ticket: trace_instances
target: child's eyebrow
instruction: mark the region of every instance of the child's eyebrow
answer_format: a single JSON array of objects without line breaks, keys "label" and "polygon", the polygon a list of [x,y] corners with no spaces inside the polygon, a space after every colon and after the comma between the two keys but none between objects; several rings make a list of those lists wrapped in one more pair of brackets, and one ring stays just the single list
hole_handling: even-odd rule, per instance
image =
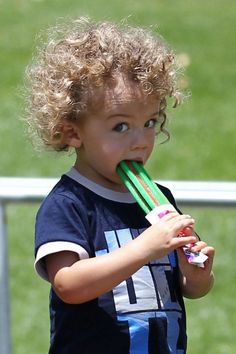
[{"label": "child's eyebrow", "polygon": [[[126,118],[131,118],[132,116],[131,114],[119,113],[115,113],[110,115],[106,118],[109,119],[120,117],[123,118],[121,117]],[[159,111],[155,111],[155,112],[149,115],[149,117],[151,117],[159,115]]]},{"label": "child's eyebrow", "polygon": [[115,113],[110,115],[106,118],[109,119],[115,118],[119,117],[130,118],[131,116],[132,115],[121,113]]}]

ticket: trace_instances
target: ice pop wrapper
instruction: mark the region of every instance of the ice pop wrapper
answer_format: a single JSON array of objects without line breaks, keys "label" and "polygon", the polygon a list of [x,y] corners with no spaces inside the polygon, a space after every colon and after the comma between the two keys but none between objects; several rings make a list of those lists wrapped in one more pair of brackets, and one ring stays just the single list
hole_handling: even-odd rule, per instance
[{"label": "ice pop wrapper", "polygon": [[[177,211],[174,207],[168,200],[155,183],[151,179],[144,168],[142,164],[134,161],[132,161],[130,166],[123,160],[118,167],[117,172],[126,186],[134,197],[140,206],[146,214],[146,218],[151,224],[155,224],[161,218],[168,213],[172,211]],[[189,263],[200,267],[204,267],[204,263],[208,257],[201,252],[191,252],[187,246],[182,248],[183,249]],[[184,235],[184,231],[180,234]]]}]

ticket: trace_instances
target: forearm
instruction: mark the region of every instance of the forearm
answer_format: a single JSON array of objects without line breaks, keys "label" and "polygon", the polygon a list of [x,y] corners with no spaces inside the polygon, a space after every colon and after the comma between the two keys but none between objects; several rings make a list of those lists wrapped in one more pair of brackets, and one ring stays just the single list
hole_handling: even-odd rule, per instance
[{"label": "forearm", "polygon": [[193,220],[188,216],[176,214],[166,216],[158,223],[151,226],[133,240],[119,248],[107,254],[83,260],[78,260],[77,255],[71,252],[59,255],[55,253],[47,257],[46,263],[49,279],[55,291],[62,300],[69,303],[82,303],[93,299],[109,291],[123,281],[127,279],[146,263],[155,259],[160,258],[177,248],[196,241],[195,236],[176,237],[175,235],[184,227],[192,224]]},{"label": "forearm", "polygon": [[63,301],[70,303],[81,303],[89,301],[99,296],[104,293],[109,291],[117,285],[129,277],[145,264],[146,260],[143,254],[139,250],[140,248],[138,244],[141,240],[137,240],[131,242],[123,247],[105,255],[77,261],[69,267],[64,267],[57,272],[53,281],[53,287]]},{"label": "forearm", "polygon": [[[205,276],[204,274],[202,277],[190,278],[188,278],[182,275],[180,276],[180,280],[182,291],[183,296],[187,298],[195,299],[196,298],[200,298],[204,296],[210,291],[214,284],[214,275],[212,271],[211,271],[209,275]],[[204,272],[204,270],[201,271]]]}]

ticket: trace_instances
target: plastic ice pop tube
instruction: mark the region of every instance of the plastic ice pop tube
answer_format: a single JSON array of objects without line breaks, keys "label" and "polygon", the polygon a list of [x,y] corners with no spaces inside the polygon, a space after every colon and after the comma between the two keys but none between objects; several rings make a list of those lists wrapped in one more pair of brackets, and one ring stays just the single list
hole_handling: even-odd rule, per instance
[{"label": "plastic ice pop tube", "polygon": [[[131,161],[129,165],[124,161],[122,161],[117,168],[117,172],[120,177],[127,188],[131,193],[145,213],[148,221],[152,224],[156,223],[158,219],[162,217],[168,213],[176,210],[159,188],[152,180],[140,162]],[[200,267],[204,267],[204,262],[208,257],[200,252],[191,252],[188,247],[184,247],[183,249],[189,263],[196,265]],[[181,235],[184,235],[184,229],[181,233]]]}]

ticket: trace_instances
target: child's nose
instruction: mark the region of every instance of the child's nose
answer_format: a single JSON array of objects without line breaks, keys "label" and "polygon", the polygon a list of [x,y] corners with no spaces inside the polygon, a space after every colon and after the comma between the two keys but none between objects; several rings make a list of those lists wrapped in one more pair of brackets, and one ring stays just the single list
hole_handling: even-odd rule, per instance
[{"label": "child's nose", "polygon": [[143,131],[139,130],[136,130],[133,135],[132,137],[131,146],[131,150],[141,149],[145,149],[148,145],[148,140],[146,135]]}]

